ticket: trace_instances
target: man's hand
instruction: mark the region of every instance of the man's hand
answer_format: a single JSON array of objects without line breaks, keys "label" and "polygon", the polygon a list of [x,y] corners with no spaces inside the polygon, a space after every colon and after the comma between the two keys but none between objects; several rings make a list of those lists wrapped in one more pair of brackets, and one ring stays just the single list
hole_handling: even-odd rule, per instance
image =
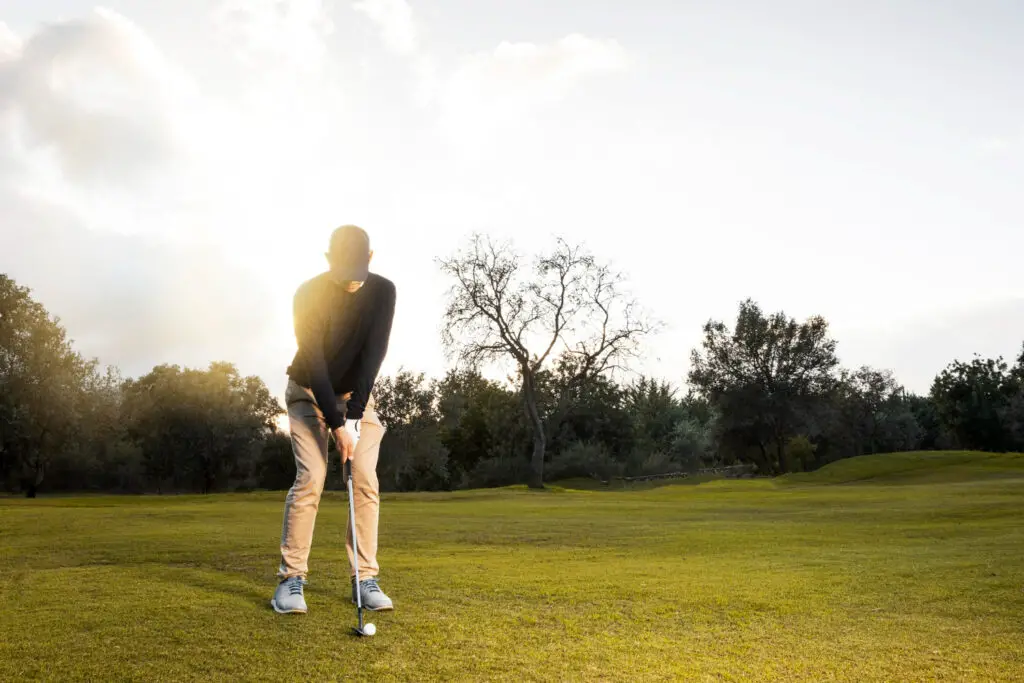
[{"label": "man's hand", "polygon": [[349,461],[354,457],[355,449],[359,439],[359,420],[348,419],[342,427],[335,429],[333,433],[336,445],[342,458],[342,464]]}]

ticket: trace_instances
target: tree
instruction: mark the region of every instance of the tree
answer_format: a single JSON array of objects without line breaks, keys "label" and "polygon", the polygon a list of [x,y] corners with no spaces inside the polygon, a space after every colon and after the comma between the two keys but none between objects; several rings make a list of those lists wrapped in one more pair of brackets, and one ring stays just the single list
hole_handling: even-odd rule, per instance
[{"label": "tree", "polygon": [[1011,396],[1004,410],[1003,422],[1007,431],[1008,446],[1018,452],[1024,452],[1024,385]]},{"label": "tree", "polygon": [[624,403],[625,393],[606,373],[592,373],[580,367],[580,357],[564,353],[558,358],[553,371],[543,371],[541,384],[545,387],[542,398],[548,434],[547,448],[555,455],[581,444],[598,443],[603,444],[602,455],[624,462],[634,449],[634,425]]},{"label": "tree", "polygon": [[1007,447],[1016,451],[1024,452],[1024,344],[1022,344],[1022,350],[1015,363],[1008,371],[1004,389],[1007,399],[1002,411],[1002,424],[1006,431]]},{"label": "tree", "polygon": [[58,318],[51,318],[43,306],[32,299],[30,290],[17,284],[5,274],[0,274],[0,476],[8,488],[16,482],[28,497],[35,497],[55,457],[76,445],[83,410],[88,404],[86,396],[88,384],[96,376],[98,364],[95,360],[87,360],[74,351]]},{"label": "tree", "polygon": [[890,372],[877,370],[864,366],[852,372],[843,369],[838,385],[846,390],[848,406],[852,414],[853,427],[859,442],[857,452],[871,454],[879,452],[883,420],[883,410],[902,389]]},{"label": "tree", "polygon": [[879,370],[864,366],[853,371],[843,369],[816,416],[815,424],[810,427],[809,434],[815,444],[813,464],[820,465],[839,459],[863,454],[909,450],[918,448],[930,437],[933,444],[937,435],[929,433],[920,420],[928,420],[927,405],[922,406],[918,397],[908,396],[889,370]]},{"label": "tree", "polygon": [[[486,378],[474,370],[451,370],[436,386],[442,442],[448,450],[453,480],[467,478],[483,462],[494,457],[512,461],[529,458],[530,425],[517,394],[501,383]],[[506,480],[503,484],[517,483]]]},{"label": "tree", "polygon": [[471,368],[501,359],[512,361],[516,370],[523,402],[534,437],[528,485],[542,489],[546,444],[544,420],[539,407],[538,376],[559,344],[567,355],[575,359],[580,375],[593,375],[619,368],[638,352],[639,339],[654,330],[635,302],[623,292],[623,277],[600,264],[581,248],[559,239],[551,253],[537,257],[532,268],[524,266],[521,257],[507,244],[497,244],[475,234],[466,249],[439,261],[442,272],[453,279],[444,316],[443,340],[449,352]]},{"label": "tree", "polygon": [[286,490],[290,488],[295,480],[296,470],[294,455],[290,436],[283,432],[277,432],[268,436],[262,445],[256,475],[257,486],[262,489],[273,490]]},{"label": "tree", "polygon": [[424,373],[415,374],[401,368],[394,377],[382,377],[375,383],[374,394],[377,415],[389,429],[402,425],[407,425],[421,419],[436,420],[436,398],[433,384],[428,381]]},{"label": "tree", "polygon": [[140,453],[126,439],[121,419],[124,381],[116,368],[108,367],[104,373],[94,372],[86,380],[79,409],[75,442],[52,463],[48,477],[49,487],[66,491],[96,490],[115,491],[139,491],[142,487]]},{"label": "tree", "polygon": [[671,443],[678,423],[685,417],[683,406],[675,395],[675,390],[666,382],[660,382],[652,378],[640,377],[624,390],[624,409],[633,422],[636,447],[646,452],[665,451]]},{"label": "tree", "polygon": [[678,399],[675,389],[666,382],[644,377],[622,388],[623,410],[632,425],[633,451],[627,469],[630,474],[657,474],[663,472],[697,469],[712,456],[711,415],[704,401],[690,394]]},{"label": "tree", "polygon": [[160,491],[165,485],[175,489],[197,489],[205,493],[221,489],[231,477],[249,477],[258,467],[265,440],[276,431],[275,418],[283,411],[260,378],[253,376],[243,378],[232,364],[212,363],[206,371],[165,365],[159,366],[146,375],[125,384],[125,415],[129,434],[142,450],[146,474]]},{"label": "tree", "polygon": [[450,488],[449,458],[440,433],[436,386],[436,382],[428,382],[423,373],[417,374],[402,370],[393,377],[383,377],[376,383],[374,391],[378,414],[388,431],[388,437],[381,443],[379,471],[382,487],[392,490],[432,490]]},{"label": "tree", "polygon": [[856,442],[855,455],[906,450],[913,449],[924,435],[910,404],[905,398],[905,391],[889,370],[878,370],[864,366],[853,372],[843,370],[837,386],[844,400],[847,422]]},{"label": "tree", "polygon": [[977,356],[970,362],[954,361],[935,378],[931,390],[931,397],[941,424],[950,431],[961,448],[995,451],[1006,451],[1011,445],[1011,431],[1006,419],[1013,398],[1017,391],[1017,383],[1013,374],[1008,373],[1007,363],[1000,357],[995,359],[983,359]]},{"label": "tree", "polygon": [[1014,366],[1010,368],[1009,375],[1010,380],[1019,386],[1024,386],[1024,343],[1022,343],[1021,352],[1017,358]]},{"label": "tree", "polygon": [[813,316],[801,324],[780,312],[766,316],[757,304],[749,299],[741,303],[734,333],[724,323],[712,320],[705,324],[701,350],[693,349],[689,377],[690,384],[716,408],[721,417],[719,428],[726,443],[739,452],[741,458],[753,460],[761,470],[775,474],[790,471],[792,466],[785,454],[789,438],[800,434],[805,424],[811,421],[816,405],[835,383],[835,372],[838,362],[835,354],[836,342],[828,337],[828,325],[821,316]]},{"label": "tree", "polygon": [[948,446],[949,435],[944,431],[939,419],[934,402],[927,396],[912,394],[906,394],[903,400],[919,429],[919,437],[917,443],[913,446],[913,450],[940,450]]}]

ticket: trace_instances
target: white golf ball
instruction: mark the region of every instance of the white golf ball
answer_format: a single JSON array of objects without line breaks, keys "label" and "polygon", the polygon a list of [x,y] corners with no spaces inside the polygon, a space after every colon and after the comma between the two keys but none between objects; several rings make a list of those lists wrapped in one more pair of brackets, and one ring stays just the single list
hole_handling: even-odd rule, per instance
[{"label": "white golf ball", "polygon": [[372,636],[376,634],[376,629],[375,625],[371,623],[366,623],[368,624],[364,624],[363,630],[364,634],[368,636]]}]

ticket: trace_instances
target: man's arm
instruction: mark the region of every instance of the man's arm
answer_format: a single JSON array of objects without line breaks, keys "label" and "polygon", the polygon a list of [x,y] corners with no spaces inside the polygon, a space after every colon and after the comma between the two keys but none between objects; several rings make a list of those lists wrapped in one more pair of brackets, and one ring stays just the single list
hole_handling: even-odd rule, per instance
[{"label": "man's arm", "polygon": [[337,398],[329,377],[327,362],[324,353],[324,342],[327,318],[326,312],[323,308],[324,302],[318,301],[314,291],[302,287],[294,296],[294,321],[299,353],[305,358],[312,392],[328,426],[333,430],[344,425],[344,418],[337,408]]},{"label": "man's arm", "polygon": [[352,419],[361,419],[381,366],[387,353],[394,315],[396,296],[396,291],[392,282],[388,281],[384,285],[380,300],[374,313],[374,319],[359,358],[359,371],[354,384],[352,395],[347,404],[347,418]]}]

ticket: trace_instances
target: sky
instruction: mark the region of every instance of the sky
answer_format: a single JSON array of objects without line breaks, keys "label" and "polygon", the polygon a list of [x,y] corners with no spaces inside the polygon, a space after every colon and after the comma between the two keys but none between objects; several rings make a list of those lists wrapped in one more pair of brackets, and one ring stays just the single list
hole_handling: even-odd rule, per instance
[{"label": "sky", "polygon": [[112,1],[100,7],[75,0],[0,1],[0,267],[57,316],[81,352],[134,377],[163,362],[198,368],[222,359],[262,378],[280,398],[294,347],[291,300],[297,285],[322,271],[329,233],[350,222],[368,229],[375,253],[373,268],[398,286],[396,317],[384,375],[404,368],[437,376],[449,366],[439,336],[447,286],[436,262],[463,246],[474,231],[511,241],[525,256],[549,250],[556,235],[580,244],[627,276],[631,293],[664,325],[635,368],[681,386],[707,319],[733,321],[743,298],[799,319],[821,314],[829,321],[843,365],[888,368],[912,391],[926,392],[934,375],[955,358],[1017,356],[1024,341],[1024,277],[1024,6],[1014,0],[833,2],[533,0],[500,3],[463,0],[344,0]]}]

